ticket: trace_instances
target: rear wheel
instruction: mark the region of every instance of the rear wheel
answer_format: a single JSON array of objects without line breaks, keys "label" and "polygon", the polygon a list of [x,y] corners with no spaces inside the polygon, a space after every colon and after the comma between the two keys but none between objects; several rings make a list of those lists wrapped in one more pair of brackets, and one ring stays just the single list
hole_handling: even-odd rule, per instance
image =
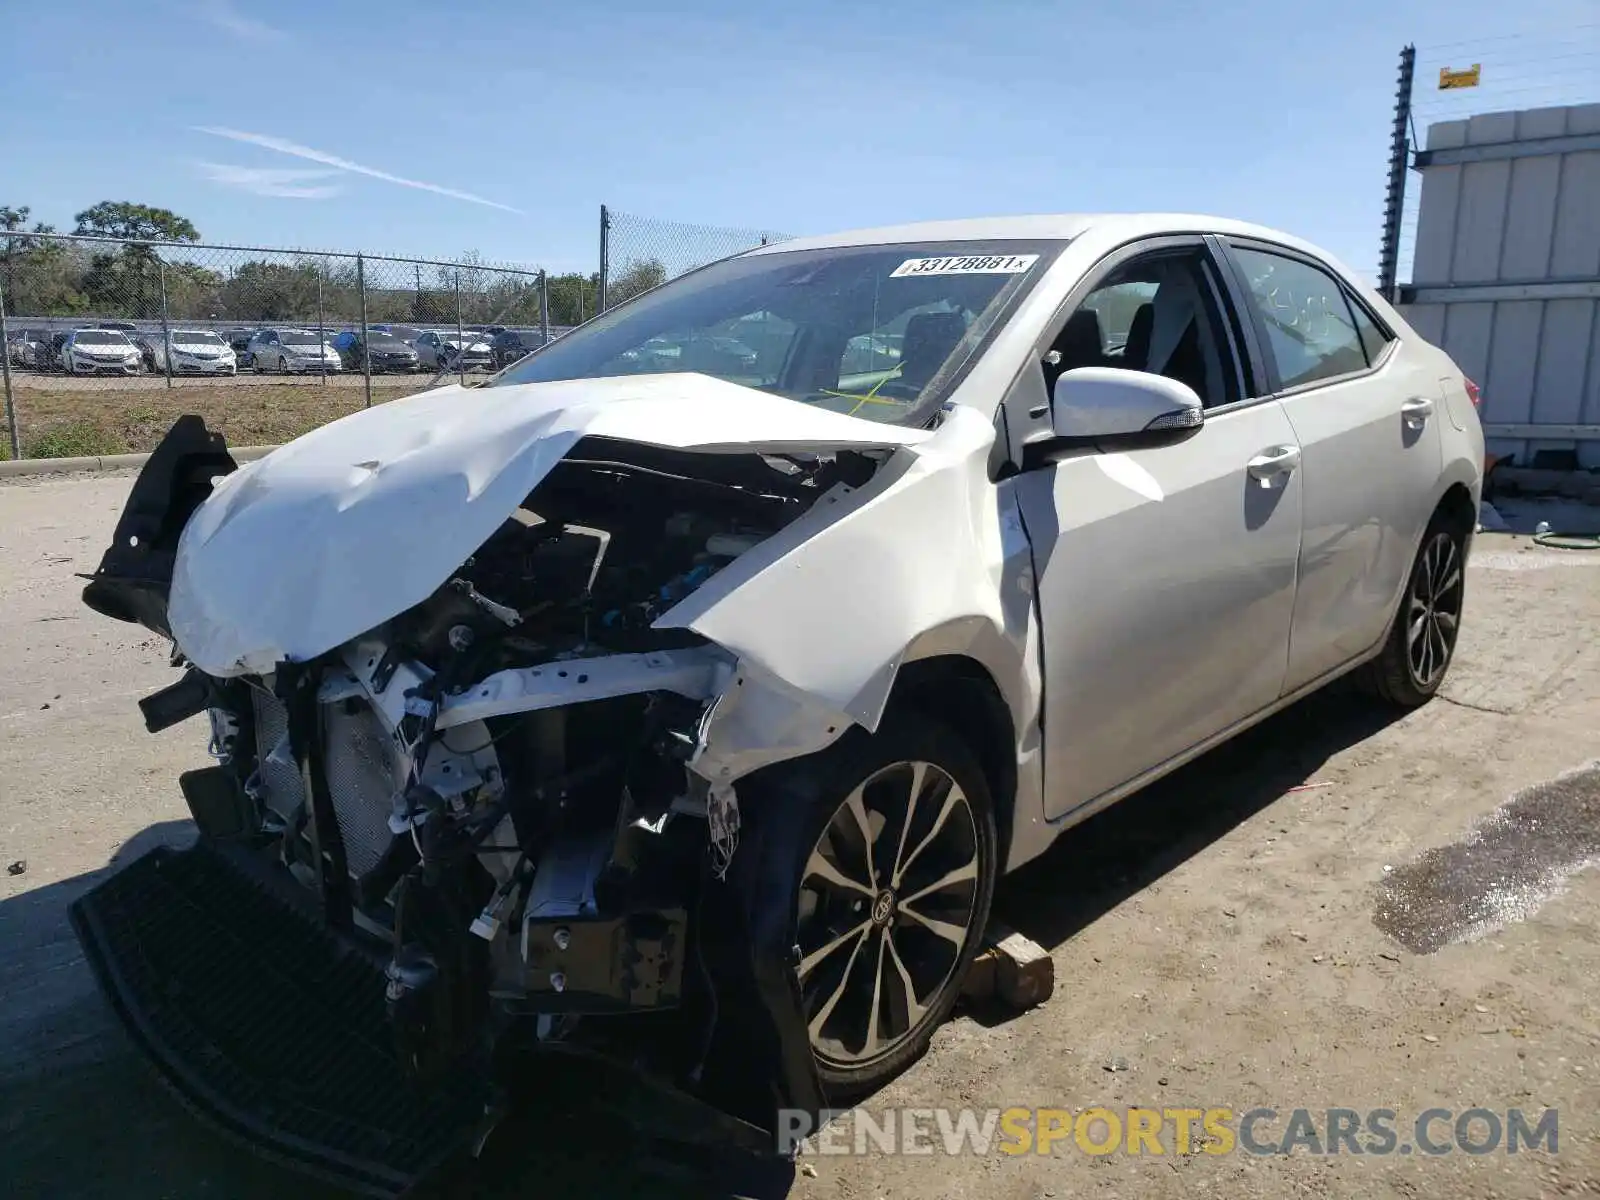
[{"label": "rear wheel", "polygon": [[987,925],[997,870],[997,841],[992,802],[983,772],[958,736],[940,723],[917,715],[886,724],[841,766],[812,819],[807,853],[796,882],[798,973],[810,1042],[823,1080],[838,1095],[860,1094],[878,1087],[920,1055],[956,1000]]},{"label": "rear wheel", "polygon": [[289,374],[289,367],[286,357],[280,356],[278,367],[278,372],[285,375]]},{"label": "rear wheel", "polygon": [[1370,690],[1385,700],[1402,707],[1415,707],[1429,700],[1441,686],[1452,659],[1460,625],[1464,596],[1466,541],[1464,530],[1441,515],[1436,517],[1423,537],[1401,604],[1381,654],[1368,665],[1366,682]]}]

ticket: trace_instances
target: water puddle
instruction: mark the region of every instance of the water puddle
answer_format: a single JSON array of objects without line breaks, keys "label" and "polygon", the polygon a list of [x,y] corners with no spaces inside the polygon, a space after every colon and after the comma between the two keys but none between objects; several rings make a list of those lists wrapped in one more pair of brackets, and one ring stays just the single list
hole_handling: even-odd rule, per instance
[{"label": "water puddle", "polygon": [[1526,919],[1558,892],[1569,875],[1600,861],[1600,762],[1520,792],[1483,821],[1463,841],[1428,850],[1412,862],[1391,871],[1382,881],[1373,920],[1377,928],[1415,954],[1427,954],[1453,943],[1474,940],[1510,922]]}]

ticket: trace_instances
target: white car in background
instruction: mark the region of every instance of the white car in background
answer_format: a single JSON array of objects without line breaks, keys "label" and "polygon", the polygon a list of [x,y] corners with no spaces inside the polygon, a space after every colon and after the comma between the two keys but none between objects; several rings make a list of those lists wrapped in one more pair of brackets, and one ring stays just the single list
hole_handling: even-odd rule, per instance
[{"label": "white car in background", "polygon": [[254,335],[247,350],[253,369],[258,373],[274,371],[281,374],[337,373],[343,370],[342,359],[326,337],[310,331],[290,329],[264,329]]},{"label": "white car in background", "polygon": [[63,369],[69,374],[109,374],[138,375],[143,365],[140,352],[126,334],[118,330],[89,328],[77,330],[68,336],[61,347],[60,360]]},{"label": "white car in background", "polygon": [[424,331],[411,344],[418,354],[419,366],[436,369],[457,369],[458,347],[465,347],[460,352],[461,366],[468,370],[491,370],[494,364],[490,337],[470,332],[460,335],[452,331]]},{"label": "white car in background", "polygon": [[159,335],[149,340],[155,371],[166,372],[168,360],[167,345],[170,344],[171,372],[175,374],[233,375],[237,373],[237,356],[227,342],[217,333],[205,330],[175,329],[168,336],[165,344]]}]

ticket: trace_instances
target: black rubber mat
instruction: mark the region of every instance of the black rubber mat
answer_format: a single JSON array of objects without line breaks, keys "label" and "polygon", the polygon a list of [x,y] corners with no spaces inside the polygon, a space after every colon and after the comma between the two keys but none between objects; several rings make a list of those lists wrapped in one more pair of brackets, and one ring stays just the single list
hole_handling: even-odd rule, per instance
[{"label": "black rubber mat", "polygon": [[381,966],[202,843],[189,850],[156,849],[107,879],[72,905],[72,921],[96,974],[126,1027],[179,1097],[197,1113],[265,1155],[370,1195],[399,1196],[429,1174],[473,1133],[489,1094],[485,1080],[466,1073],[435,1089],[424,1089],[405,1076],[387,1040]]}]

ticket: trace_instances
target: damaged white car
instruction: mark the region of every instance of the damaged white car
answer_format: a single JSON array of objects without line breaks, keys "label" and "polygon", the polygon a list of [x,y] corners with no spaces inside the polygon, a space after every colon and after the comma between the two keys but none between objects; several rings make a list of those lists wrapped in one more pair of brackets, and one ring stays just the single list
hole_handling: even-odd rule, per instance
[{"label": "damaged white car", "polygon": [[473,389],[447,387],[356,413],[241,467],[197,417],[181,419],[144,468],[85,602],[171,637],[182,680],[141,703],[151,730],[207,715],[215,764],[179,781],[201,834],[192,850],[157,850],[111,877],[74,907],[78,934],[125,1023],[171,1083],[201,1112],[279,1156],[379,1195],[401,1191],[479,1137],[544,1051],[619,1055],[756,1129],[875,1087],[915,1057],[952,1006],[983,935],[996,882],[1079,820],[1336,676],[1358,667],[1389,702],[1420,704],[1438,688],[1454,648],[1484,458],[1474,386],[1380,297],[1309,245],[1257,227],[1205,217],[1028,217],[915,226],[773,245],[694,271],[601,316]]}]

